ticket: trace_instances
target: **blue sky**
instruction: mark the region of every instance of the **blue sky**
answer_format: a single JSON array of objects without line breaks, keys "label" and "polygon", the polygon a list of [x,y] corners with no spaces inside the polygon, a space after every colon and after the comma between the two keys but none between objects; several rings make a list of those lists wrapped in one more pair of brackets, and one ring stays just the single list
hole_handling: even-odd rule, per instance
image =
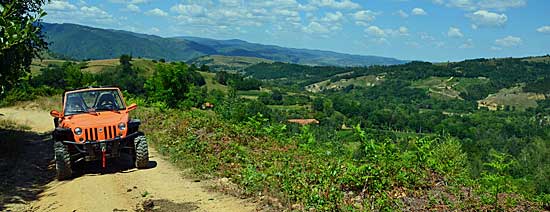
[{"label": "blue sky", "polygon": [[43,19],[47,22],[60,23],[75,23],[104,28],[118,29],[167,37],[176,36],[193,36],[220,39],[240,39],[255,43],[272,44],[289,47],[328,50],[354,54],[384,56],[410,60],[441,61],[456,61],[470,58],[491,57],[513,57],[550,54],[550,1],[546,0],[350,0],[110,0],[106,1],[86,0],[52,0],[45,8],[48,15]]}]

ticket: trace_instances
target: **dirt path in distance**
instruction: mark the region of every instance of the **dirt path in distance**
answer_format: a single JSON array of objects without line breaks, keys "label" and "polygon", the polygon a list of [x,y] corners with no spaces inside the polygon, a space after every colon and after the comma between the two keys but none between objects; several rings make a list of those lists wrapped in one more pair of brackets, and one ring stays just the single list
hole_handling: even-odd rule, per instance
[{"label": "dirt path in distance", "polygon": [[[208,190],[215,184],[211,181],[200,181],[182,177],[182,171],[178,169],[162,158],[153,148],[150,147],[150,168],[141,170],[133,169],[129,156],[124,156],[120,160],[108,163],[108,169],[102,169],[99,163],[81,163],[76,166],[73,179],[61,182],[53,179],[48,183],[44,185],[42,190],[36,194],[34,199],[27,201],[22,201],[5,205],[0,208],[9,211],[74,211],[78,212],[93,211],[142,211],[145,205],[145,211],[255,211],[256,205],[248,201]],[[0,108],[0,119],[10,119],[30,127],[50,141],[20,141],[30,143],[21,157],[33,157],[33,151],[54,151],[43,147],[31,148],[36,144],[42,145],[46,142],[51,142],[45,133],[53,129],[53,122],[47,111],[31,110],[25,110],[14,108]],[[39,160],[50,160],[48,170],[32,169],[34,173],[27,173],[24,175],[42,175],[36,171],[48,172],[50,177],[54,171],[53,160],[53,154],[47,154],[46,158],[40,158]],[[26,163],[27,160],[18,160],[18,163]],[[12,195],[17,196],[17,188]],[[24,181],[20,184],[29,184]]]}]

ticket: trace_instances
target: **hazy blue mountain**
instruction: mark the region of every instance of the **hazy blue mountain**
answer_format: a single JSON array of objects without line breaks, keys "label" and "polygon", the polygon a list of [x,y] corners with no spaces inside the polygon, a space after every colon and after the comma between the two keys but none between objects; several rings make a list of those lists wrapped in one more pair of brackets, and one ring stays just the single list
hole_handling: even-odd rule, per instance
[{"label": "hazy blue mountain", "polygon": [[163,58],[170,61],[187,61],[199,57],[207,55],[240,56],[261,58],[279,62],[284,62],[313,65],[357,66],[401,64],[406,61],[383,57],[354,55],[326,51],[290,48],[268,45],[257,44],[235,39],[231,40],[217,40],[205,38],[182,36],[184,37],[167,38],[118,30],[103,29],[73,24],[54,24],[44,23],[43,29],[46,39],[50,44],[50,51],[73,59],[102,59],[115,58],[122,54],[131,54],[135,57],[142,57],[154,59],[159,59]]}]

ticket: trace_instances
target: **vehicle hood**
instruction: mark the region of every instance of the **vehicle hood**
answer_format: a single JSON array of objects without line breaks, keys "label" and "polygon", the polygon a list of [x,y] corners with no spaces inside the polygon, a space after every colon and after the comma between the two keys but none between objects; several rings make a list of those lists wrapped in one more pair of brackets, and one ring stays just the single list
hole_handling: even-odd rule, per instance
[{"label": "vehicle hood", "polygon": [[80,114],[69,116],[64,118],[62,127],[69,128],[82,127],[80,128],[101,127],[106,126],[117,125],[122,122],[127,124],[128,120],[128,114],[124,112],[119,113],[110,111],[105,111],[101,112],[97,112],[96,114]]}]

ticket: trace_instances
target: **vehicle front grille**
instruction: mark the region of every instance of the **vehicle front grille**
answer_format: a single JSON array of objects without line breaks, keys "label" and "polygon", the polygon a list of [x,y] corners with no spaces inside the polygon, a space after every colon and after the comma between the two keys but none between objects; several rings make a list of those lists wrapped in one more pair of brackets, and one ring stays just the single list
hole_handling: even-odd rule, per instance
[{"label": "vehicle front grille", "polygon": [[117,127],[115,126],[106,126],[102,128],[90,128],[84,129],[84,131],[85,137],[87,141],[97,141],[113,139],[118,136],[117,135]]}]

